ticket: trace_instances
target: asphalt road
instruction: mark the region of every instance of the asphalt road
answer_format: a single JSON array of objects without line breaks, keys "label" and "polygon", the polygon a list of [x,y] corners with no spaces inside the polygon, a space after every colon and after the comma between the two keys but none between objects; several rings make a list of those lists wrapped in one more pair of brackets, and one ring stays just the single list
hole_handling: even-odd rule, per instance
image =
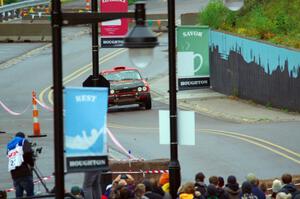
[{"label": "asphalt road", "polygon": [[[239,181],[243,181],[246,174],[250,172],[256,173],[259,178],[272,178],[280,176],[284,172],[299,174],[299,164],[279,154],[274,152],[274,144],[295,151],[300,151],[298,142],[300,138],[299,131],[300,123],[290,122],[259,124],[241,124],[212,118],[196,113],[196,146],[179,146],[179,157],[181,165],[183,181],[193,180],[195,172],[204,171],[207,176],[214,175],[221,175],[225,177],[231,174],[237,175]],[[12,187],[11,179],[7,171],[7,161],[5,155],[5,145],[14,132],[21,130],[29,134],[32,132],[31,94],[32,90],[36,91],[40,100],[51,107],[51,94],[50,89],[52,85],[52,68],[51,47],[38,44],[30,44],[22,46],[16,44],[12,44],[8,47],[16,50],[12,52],[5,51],[6,46],[0,45],[0,60],[7,59],[8,55],[12,57],[25,53],[25,55],[11,61],[2,63],[0,67],[0,100],[6,104],[8,108],[16,112],[21,112],[28,106],[27,112],[16,117],[1,108],[0,113],[0,131],[6,131],[8,134],[0,134],[0,167],[2,171],[0,175],[0,189],[6,189]],[[158,96],[154,96],[153,110],[145,111],[132,108],[114,110],[108,113],[108,126],[125,148],[132,151],[133,155],[147,159],[164,158],[169,158],[169,146],[158,144],[158,110],[168,109],[168,105],[160,102]],[[91,73],[91,39],[86,28],[69,28],[64,30],[64,34],[73,36],[64,38],[63,52],[64,56],[63,69],[65,80],[65,86],[80,86],[85,78]],[[45,138],[31,140],[44,148],[37,161],[38,167],[45,176],[51,176],[54,169],[53,112],[47,110],[40,107],[39,121],[41,125],[42,134],[48,134]],[[143,75],[152,81],[161,76],[167,74],[168,69],[167,52],[167,39],[165,35],[160,38],[161,46],[155,49],[154,59],[151,65],[141,71]],[[111,49],[100,49],[100,68],[105,69],[117,65],[130,65],[125,50]],[[66,189],[74,185],[82,185],[82,174],[67,174],[66,179]],[[53,186],[53,178],[46,181],[49,188]],[[273,146],[258,141],[258,139],[269,141]],[[42,187],[37,185],[37,190],[43,191]],[[253,136],[256,140],[244,137],[245,136]],[[184,1],[177,1],[180,6]],[[282,148],[279,152],[287,153]],[[153,10],[160,9],[154,6]],[[186,4],[187,8],[191,4]],[[40,47],[37,51],[35,47]],[[186,9],[184,5],[182,10]]]}]

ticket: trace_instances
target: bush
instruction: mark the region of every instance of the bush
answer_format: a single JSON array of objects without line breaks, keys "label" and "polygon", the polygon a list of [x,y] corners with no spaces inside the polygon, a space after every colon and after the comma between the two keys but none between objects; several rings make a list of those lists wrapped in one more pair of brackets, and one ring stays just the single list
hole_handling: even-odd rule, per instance
[{"label": "bush", "polygon": [[226,7],[224,6],[222,1],[220,0],[212,0],[214,1],[210,1],[206,8],[200,12],[199,17],[199,21],[201,24],[210,26],[211,28],[218,29],[223,25],[225,24],[227,13],[228,15],[228,11]]}]

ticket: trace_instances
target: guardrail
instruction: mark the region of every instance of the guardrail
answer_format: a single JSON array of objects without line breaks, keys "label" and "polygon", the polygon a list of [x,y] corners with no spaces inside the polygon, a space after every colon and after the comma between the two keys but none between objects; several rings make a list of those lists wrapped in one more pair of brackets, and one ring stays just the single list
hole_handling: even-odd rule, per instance
[{"label": "guardrail", "polygon": [[21,10],[27,8],[40,6],[45,5],[49,5],[49,0],[26,0],[28,1],[24,1],[16,3],[5,5],[1,7],[0,8],[0,21],[2,21],[19,17],[20,11]]},{"label": "guardrail", "polygon": [[27,0],[29,1],[24,1],[16,3],[5,5],[1,7],[0,8],[0,13],[2,13],[12,11],[19,9],[30,7],[41,5],[44,5],[49,4],[49,0]]}]

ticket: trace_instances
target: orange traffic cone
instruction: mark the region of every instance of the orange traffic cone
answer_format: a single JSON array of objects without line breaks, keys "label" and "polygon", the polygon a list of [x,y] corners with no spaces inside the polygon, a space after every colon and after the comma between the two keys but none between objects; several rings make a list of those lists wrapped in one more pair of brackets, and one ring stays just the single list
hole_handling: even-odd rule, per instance
[{"label": "orange traffic cone", "polygon": [[33,135],[29,135],[28,137],[44,137],[48,135],[41,135],[40,129],[40,125],[38,119],[38,112],[36,98],[36,94],[33,90],[32,93],[32,97],[33,113]]},{"label": "orange traffic cone", "polygon": [[85,0],[86,6],[85,4],[85,8],[87,11],[91,11],[91,0]]}]

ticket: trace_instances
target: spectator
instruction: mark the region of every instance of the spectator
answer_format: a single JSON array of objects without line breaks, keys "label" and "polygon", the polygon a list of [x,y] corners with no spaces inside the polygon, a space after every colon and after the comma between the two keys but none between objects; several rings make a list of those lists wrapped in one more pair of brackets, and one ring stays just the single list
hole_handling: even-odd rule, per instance
[{"label": "spectator", "polygon": [[84,173],[83,191],[85,199],[97,199],[101,198],[102,194],[100,182],[101,178],[101,171],[89,171]]},{"label": "spectator", "polygon": [[170,187],[169,182],[169,173],[164,173],[160,176],[159,183],[159,184],[164,192],[167,193],[169,193],[170,189],[169,191],[169,185]]},{"label": "spectator", "polygon": [[84,197],[83,197],[81,188],[77,186],[73,186],[71,189],[71,194],[77,198],[78,199],[84,199]]},{"label": "spectator", "polygon": [[272,192],[270,196],[271,199],[276,199],[276,196],[277,194],[280,190],[282,186],[281,181],[277,179],[275,179],[274,181],[273,179],[272,186]]},{"label": "spectator", "polygon": [[258,199],[266,199],[266,197],[264,193],[263,194],[262,190],[259,189],[258,184],[258,180],[256,176],[254,175],[256,174],[250,173],[246,176],[247,181],[252,185],[252,193],[257,196]]},{"label": "spectator", "polygon": [[178,189],[179,195],[179,199],[194,199],[195,190],[194,183],[192,182],[187,182],[181,186],[180,189],[179,191]]},{"label": "spectator", "polygon": [[253,194],[252,189],[253,185],[248,181],[245,181],[242,185],[242,192],[241,199],[258,199],[258,197],[257,196]]},{"label": "spectator", "polygon": [[218,178],[218,186],[219,188],[223,188],[224,186],[224,178],[220,176]]},{"label": "spectator", "polygon": [[292,197],[291,193],[280,192],[276,195],[276,199],[291,199]]},{"label": "spectator", "polygon": [[218,193],[217,194],[217,189],[215,185],[211,184],[210,183],[207,187],[207,192],[205,198],[208,199],[218,199],[217,195]]},{"label": "spectator", "polygon": [[145,193],[144,195],[150,199],[161,199],[163,198],[162,195],[159,194],[154,192],[153,189],[153,184],[149,179],[145,179],[143,182],[143,183],[145,186]]},{"label": "spectator", "polygon": [[265,195],[267,198],[268,193],[267,192],[267,187],[266,183],[262,182],[264,183],[260,183],[259,187],[260,189]]},{"label": "spectator", "polygon": [[0,190],[0,199],[7,199],[7,194],[5,190]]},{"label": "spectator", "polygon": [[33,151],[30,144],[26,138],[25,140],[25,134],[22,132],[17,132],[13,140],[10,141],[7,145],[7,155],[9,163],[8,171],[10,171],[14,186],[16,191],[15,194],[17,198],[23,197],[24,191],[26,192],[26,196],[34,196],[34,189],[32,169],[34,165],[34,157]]},{"label": "spectator", "polygon": [[227,180],[227,184],[225,186],[224,191],[228,194],[228,198],[231,199],[239,199],[240,197],[241,191],[239,187],[239,184],[238,184],[235,176],[231,175],[229,176],[228,176]]},{"label": "spectator", "polygon": [[281,178],[283,185],[280,191],[281,192],[285,192],[286,194],[290,193],[291,195],[295,194],[293,193],[297,191],[297,190],[296,186],[292,183],[292,175],[287,173],[283,174]]},{"label": "spectator", "polygon": [[145,186],[144,184],[140,183],[135,186],[134,195],[134,199],[146,199],[146,197],[144,195],[146,191]]},{"label": "spectator", "polygon": [[224,190],[223,188],[219,188],[218,185],[219,183],[218,179],[220,179],[216,176],[211,176],[209,179],[209,183],[213,185],[217,188],[217,195],[218,199],[228,199],[228,195]]},{"label": "spectator", "polygon": [[199,191],[201,194],[202,195],[204,196],[206,194],[207,190],[207,186],[204,182],[205,178],[205,175],[201,172],[200,172],[196,174],[195,177],[195,189]]}]

